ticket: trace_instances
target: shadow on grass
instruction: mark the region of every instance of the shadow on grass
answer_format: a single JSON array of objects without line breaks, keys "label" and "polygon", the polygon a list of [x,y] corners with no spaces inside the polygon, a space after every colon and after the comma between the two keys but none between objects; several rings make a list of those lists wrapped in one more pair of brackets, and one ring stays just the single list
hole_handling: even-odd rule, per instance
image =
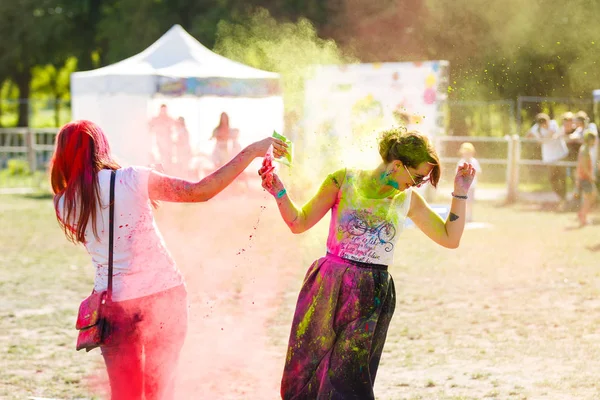
[{"label": "shadow on grass", "polygon": [[596,252],[600,251],[600,243],[593,246],[586,246],[586,249],[592,252]]},{"label": "shadow on grass", "polygon": [[[571,231],[584,229],[584,228],[592,226],[596,226],[600,225],[600,219],[595,218],[591,218],[588,223],[584,225],[579,224],[571,226],[566,227],[564,231]],[[600,251],[600,244],[596,244],[598,245],[590,246],[586,246],[586,249],[590,251]]]},{"label": "shadow on grass", "polygon": [[38,191],[40,192],[29,193],[21,195],[21,197],[34,200],[48,200],[53,198],[53,194],[51,192],[43,191]]},{"label": "shadow on grass", "polygon": [[561,214],[570,213],[576,213],[579,209],[579,201],[575,200],[571,200],[563,204],[556,202],[542,201],[538,202],[534,201],[521,201],[514,203],[515,207],[515,211],[526,212],[548,212]]},{"label": "shadow on grass", "polygon": [[518,212],[551,212],[553,213],[566,212],[570,210],[560,210],[558,203],[554,202],[547,202],[539,201],[541,202],[519,200],[513,201],[504,200],[499,202],[494,206],[497,208],[503,208],[512,209]]},{"label": "shadow on grass", "polygon": [[519,206],[515,208],[516,211],[527,212],[561,212],[564,210],[560,210],[558,204],[554,202],[541,202],[537,203],[531,202],[524,203],[519,203]]}]

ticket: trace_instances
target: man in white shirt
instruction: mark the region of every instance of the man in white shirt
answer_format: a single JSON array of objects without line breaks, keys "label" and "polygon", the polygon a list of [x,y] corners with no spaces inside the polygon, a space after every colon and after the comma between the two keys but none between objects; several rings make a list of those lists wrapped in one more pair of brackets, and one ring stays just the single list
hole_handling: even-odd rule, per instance
[{"label": "man in white shirt", "polygon": [[553,191],[559,196],[561,203],[560,207],[564,207],[566,199],[566,171],[564,167],[556,166],[552,164],[562,160],[567,156],[568,152],[564,133],[559,127],[555,120],[551,120],[549,116],[544,113],[540,113],[535,117],[536,122],[529,131],[527,137],[536,139],[541,143],[542,149],[542,158],[543,162],[549,164],[549,178]]},{"label": "man in white shirt", "polygon": [[174,147],[173,134],[175,131],[176,123],[174,119],[169,116],[166,104],[162,104],[158,115],[151,119],[149,123],[150,132],[153,137],[154,145],[158,154],[158,158],[162,164],[164,170],[168,173],[173,173],[172,165],[173,161],[173,154]]}]

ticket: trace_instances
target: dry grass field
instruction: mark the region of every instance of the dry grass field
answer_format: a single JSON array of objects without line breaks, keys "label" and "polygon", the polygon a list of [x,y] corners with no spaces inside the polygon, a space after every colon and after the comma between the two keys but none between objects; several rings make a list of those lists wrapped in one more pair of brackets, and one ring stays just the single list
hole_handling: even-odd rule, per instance
[{"label": "dry grass field", "polygon": [[[465,232],[460,249],[448,250],[435,245],[416,229],[405,230],[397,248],[395,265],[391,269],[397,289],[397,305],[375,387],[377,399],[600,399],[600,226],[575,229],[575,214],[546,211],[532,205],[501,206],[490,202],[477,205],[476,218],[485,224],[473,226]],[[258,190],[246,196],[237,196],[232,189],[205,204],[161,206],[156,217],[169,247],[187,279],[190,305],[190,326],[179,369],[178,399],[276,399],[295,300],[304,274],[311,262],[324,253],[328,216],[308,234],[292,235],[280,220],[274,202]],[[85,249],[67,243],[56,224],[51,201],[47,196],[0,195],[0,399],[25,399],[35,396],[54,399],[105,398],[107,386],[98,350],[88,354],[75,351],[75,318],[79,301],[90,292],[93,272]]]}]

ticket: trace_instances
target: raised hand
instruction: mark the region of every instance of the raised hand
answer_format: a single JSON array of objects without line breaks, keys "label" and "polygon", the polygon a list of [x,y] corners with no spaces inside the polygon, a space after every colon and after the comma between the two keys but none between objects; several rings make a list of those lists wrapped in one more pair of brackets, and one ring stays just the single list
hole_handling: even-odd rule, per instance
[{"label": "raised hand", "polygon": [[455,177],[454,184],[454,194],[464,196],[466,196],[470,187],[472,184],[476,174],[476,170],[472,165],[468,163],[464,163],[463,165],[459,166]]},{"label": "raised hand", "polygon": [[249,147],[255,157],[262,157],[266,154],[272,144],[273,147],[273,154],[275,158],[279,158],[286,154],[287,150],[287,144],[280,140],[272,137],[268,137],[264,139],[253,143]]}]

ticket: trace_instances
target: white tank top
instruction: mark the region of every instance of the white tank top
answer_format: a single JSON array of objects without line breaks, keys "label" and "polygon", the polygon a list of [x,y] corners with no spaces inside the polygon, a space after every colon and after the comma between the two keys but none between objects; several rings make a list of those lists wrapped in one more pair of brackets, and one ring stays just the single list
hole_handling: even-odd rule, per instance
[{"label": "white tank top", "polygon": [[396,192],[392,196],[381,199],[374,199],[365,197],[356,186],[357,171],[347,170],[345,178],[338,193],[337,199],[333,207],[327,244],[328,253],[347,259],[365,263],[389,265],[393,264],[393,253],[398,237],[403,229],[410,204],[412,188],[400,192]]}]

